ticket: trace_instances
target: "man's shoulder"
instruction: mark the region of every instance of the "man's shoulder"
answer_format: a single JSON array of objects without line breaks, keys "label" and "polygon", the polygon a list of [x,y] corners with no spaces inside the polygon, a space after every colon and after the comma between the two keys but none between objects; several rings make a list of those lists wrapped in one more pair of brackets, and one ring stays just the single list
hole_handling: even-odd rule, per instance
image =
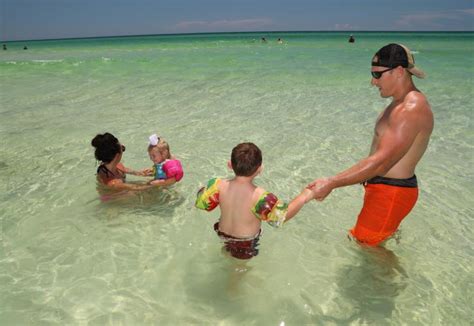
[{"label": "man's shoulder", "polygon": [[413,91],[408,92],[404,99],[403,104],[403,108],[409,110],[409,111],[415,109],[429,109],[430,107],[427,99],[425,95],[421,92],[417,90],[413,90]]},{"label": "man's shoulder", "polygon": [[431,115],[431,109],[429,104],[425,95],[417,90],[414,90],[407,93],[401,102],[402,103],[397,104],[390,115],[390,120],[395,120],[409,118],[419,116],[417,117],[426,116],[427,114]]},{"label": "man's shoulder", "polygon": [[431,124],[433,120],[433,114],[430,106],[425,95],[417,90],[414,90],[407,93],[402,103],[399,104],[390,116],[390,124],[398,125],[400,123],[406,123],[420,127],[427,123]]}]

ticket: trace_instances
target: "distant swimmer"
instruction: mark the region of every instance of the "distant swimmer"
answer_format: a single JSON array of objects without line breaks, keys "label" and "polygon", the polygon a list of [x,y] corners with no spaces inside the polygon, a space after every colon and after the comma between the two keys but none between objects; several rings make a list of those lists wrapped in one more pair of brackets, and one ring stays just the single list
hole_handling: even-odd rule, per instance
[{"label": "distant swimmer", "polygon": [[29,48],[25,45],[23,49],[26,50]]},{"label": "distant swimmer", "polygon": [[3,50],[7,50],[7,48],[6,44],[3,44]]},{"label": "distant swimmer", "polygon": [[283,44],[283,40],[280,38],[279,37],[277,41],[279,44]]},{"label": "distant swimmer", "polygon": [[355,41],[355,39],[353,35],[351,34],[348,40],[349,43],[354,43]]},{"label": "distant swimmer", "polygon": [[267,41],[265,37],[262,37],[261,40],[262,43],[266,43]]}]

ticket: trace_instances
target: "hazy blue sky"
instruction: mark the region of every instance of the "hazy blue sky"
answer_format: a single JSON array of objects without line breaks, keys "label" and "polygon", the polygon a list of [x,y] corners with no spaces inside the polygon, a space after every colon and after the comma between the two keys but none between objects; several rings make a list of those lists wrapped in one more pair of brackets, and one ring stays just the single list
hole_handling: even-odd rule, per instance
[{"label": "hazy blue sky", "polygon": [[408,31],[431,30],[437,31],[474,30],[474,0],[297,0],[57,0],[0,0],[1,40],[16,40],[123,35],[181,33],[245,31],[278,31],[341,30],[351,31],[364,30]]}]

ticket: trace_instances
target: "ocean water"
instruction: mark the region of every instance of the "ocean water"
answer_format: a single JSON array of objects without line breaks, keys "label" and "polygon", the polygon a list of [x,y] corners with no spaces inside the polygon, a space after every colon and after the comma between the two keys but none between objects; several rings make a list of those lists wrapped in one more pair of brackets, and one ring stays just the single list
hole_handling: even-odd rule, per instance
[{"label": "ocean water", "polygon": [[[236,33],[230,34],[177,35],[18,42],[7,42],[8,50],[0,52],[0,186],[0,287],[0,325],[140,325],[144,324],[269,325],[472,325],[473,282],[474,131],[473,120],[474,33],[356,33],[354,45],[347,42],[348,33]],[[387,103],[370,84],[370,58],[377,49],[390,42],[403,43],[414,51],[416,62],[429,76],[415,83],[427,95],[435,116],[435,127],[428,150],[416,170],[420,185],[419,202],[402,224],[399,241],[389,240],[385,250],[365,249],[346,239],[347,230],[353,226],[362,204],[363,190],[359,185],[335,190],[325,201],[308,203],[296,218],[278,230],[264,224],[259,255],[246,263],[237,262],[221,254],[221,244],[212,229],[219,212],[206,213],[193,208],[196,190],[211,177],[232,175],[226,166],[232,147],[243,141],[254,141],[264,152],[264,171],[255,183],[288,200],[314,178],[334,174],[367,155],[377,114]],[[140,193],[105,203],[98,199],[95,176],[96,163],[90,142],[96,133],[112,132],[127,148],[122,162],[135,169],[152,166],[146,151],[148,135],[156,132],[168,140],[172,153],[183,162],[186,177],[174,187]],[[138,182],[143,179],[131,176],[129,180]]]}]

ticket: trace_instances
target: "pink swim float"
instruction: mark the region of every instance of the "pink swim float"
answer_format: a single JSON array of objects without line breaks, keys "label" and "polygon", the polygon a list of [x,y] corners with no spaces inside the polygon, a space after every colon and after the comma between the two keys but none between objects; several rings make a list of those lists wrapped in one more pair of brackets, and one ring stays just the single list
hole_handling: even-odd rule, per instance
[{"label": "pink swim float", "polygon": [[163,170],[168,178],[172,178],[173,177],[175,178],[177,182],[181,180],[182,179],[184,174],[181,163],[179,160],[174,159],[166,161],[163,165]]}]

